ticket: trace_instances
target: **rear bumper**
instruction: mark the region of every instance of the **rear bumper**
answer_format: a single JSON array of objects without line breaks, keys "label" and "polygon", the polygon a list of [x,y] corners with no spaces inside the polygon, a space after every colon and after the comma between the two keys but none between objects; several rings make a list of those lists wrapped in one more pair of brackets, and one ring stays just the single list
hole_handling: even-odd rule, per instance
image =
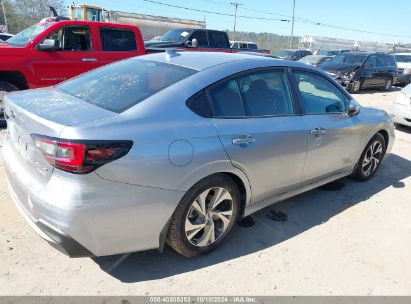
[{"label": "rear bumper", "polygon": [[48,182],[44,185],[37,185],[26,172],[18,153],[7,136],[3,146],[3,159],[10,193],[17,207],[30,225],[40,236],[62,252],[72,257],[89,256],[101,256],[153,249],[161,247],[161,240],[165,240],[162,233],[172,215],[184,192],[132,185],[104,180],[94,173],[83,175],[74,175],[56,169]]}]

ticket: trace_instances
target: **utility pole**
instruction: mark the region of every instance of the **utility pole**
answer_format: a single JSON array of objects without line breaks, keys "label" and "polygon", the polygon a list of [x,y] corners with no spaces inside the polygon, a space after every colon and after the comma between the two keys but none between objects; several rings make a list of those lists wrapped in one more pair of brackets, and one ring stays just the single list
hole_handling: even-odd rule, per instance
[{"label": "utility pole", "polygon": [[293,0],[293,9],[292,20],[291,35],[289,45],[290,50],[292,47],[293,42],[294,28],[295,12],[295,0]]},{"label": "utility pole", "polygon": [[236,1],[234,2],[229,3],[234,6],[235,10],[234,15],[234,19],[233,36],[233,40],[235,40],[236,32],[236,19],[238,6],[241,5],[241,4]]},{"label": "utility pole", "polygon": [[6,15],[5,10],[4,4],[3,0],[1,0],[1,3],[3,12],[4,20],[6,28],[7,33],[8,31],[8,27]]}]

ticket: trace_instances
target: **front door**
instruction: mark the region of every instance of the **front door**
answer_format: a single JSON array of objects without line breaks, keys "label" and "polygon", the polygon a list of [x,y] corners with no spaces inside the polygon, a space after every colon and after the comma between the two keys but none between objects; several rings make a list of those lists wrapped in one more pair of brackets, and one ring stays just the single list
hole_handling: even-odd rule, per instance
[{"label": "front door", "polygon": [[359,124],[356,123],[357,117],[351,117],[347,115],[350,98],[338,87],[323,76],[317,73],[300,70],[293,71],[293,78],[296,84],[302,109],[304,114],[303,118],[307,128],[307,134],[309,134],[308,145],[307,159],[302,176],[302,182],[311,182],[318,180],[352,169],[357,161],[358,155],[358,150],[361,145],[362,133]]},{"label": "front door", "polygon": [[58,49],[51,51],[42,51],[36,50],[37,54],[33,58],[33,64],[34,72],[38,81],[37,86],[50,86],[81,74],[98,66],[96,60],[93,56],[90,29],[86,26],[67,26],[59,29],[50,35],[47,39],[53,39],[58,41]]},{"label": "front door", "polygon": [[235,78],[223,81],[209,88],[208,93],[211,100],[216,128],[222,143],[233,165],[245,172],[249,179],[252,189],[252,202],[254,203],[277,195],[286,192],[299,183],[306,156],[307,135],[303,118],[296,113],[285,72],[281,69],[268,69],[270,70],[254,71]]}]

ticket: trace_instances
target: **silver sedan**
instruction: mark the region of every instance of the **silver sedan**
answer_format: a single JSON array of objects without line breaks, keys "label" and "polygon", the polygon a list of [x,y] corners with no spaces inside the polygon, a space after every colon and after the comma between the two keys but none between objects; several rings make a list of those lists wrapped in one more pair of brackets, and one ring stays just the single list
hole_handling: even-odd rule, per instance
[{"label": "silver sedan", "polygon": [[332,79],[316,68],[299,63],[243,54],[180,52],[169,51],[122,61],[90,72],[51,88],[10,93],[5,96],[5,114],[9,131],[2,149],[10,193],[18,209],[38,234],[58,249],[73,257],[108,255],[163,247],[167,243],[184,256],[193,257],[210,252],[226,239],[237,220],[274,203],[346,176],[364,181],[372,177],[390,151],[394,141],[393,123],[384,111],[362,107]]}]

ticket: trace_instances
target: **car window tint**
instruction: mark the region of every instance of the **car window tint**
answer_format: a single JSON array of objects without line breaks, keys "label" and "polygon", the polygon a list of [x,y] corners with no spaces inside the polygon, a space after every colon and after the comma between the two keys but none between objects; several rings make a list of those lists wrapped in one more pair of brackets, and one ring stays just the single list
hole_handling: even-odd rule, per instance
[{"label": "car window tint", "polygon": [[100,29],[100,34],[102,45],[103,51],[136,51],[137,49],[135,37],[134,32],[130,30],[103,28],[105,29]]},{"label": "car window tint", "polygon": [[396,62],[394,56],[390,55],[385,55],[385,58],[387,66],[396,66]]},{"label": "car window tint", "polygon": [[236,80],[231,80],[220,84],[209,89],[209,95],[213,104],[214,112],[214,117],[244,117],[244,112],[241,99],[239,92],[238,85]]},{"label": "car window tint", "polygon": [[166,88],[198,72],[192,69],[170,64],[146,60],[136,58],[117,62],[92,71],[69,80],[57,86],[58,89],[69,94],[102,108],[118,113],[122,112]]},{"label": "car window tint", "polygon": [[384,56],[377,56],[376,60],[377,64],[377,67],[384,67],[388,66],[388,62],[386,61],[386,57]]},{"label": "car window tint", "polygon": [[205,117],[211,117],[212,115],[209,103],[205,91],[201,91],[193,96],[187,101],[187,105],[192,111],[200,116]]},{"label": "car window tint", "polygon": [[366,63],[366,65],[369,65],[369,67],[376,67],[377,65],[377,59],[375,55],[371,55],[367,58]]},{"label": "car window tint", "polygon": [[199,48],[200,47],[208,47],[208,44],[207,35],[205,31],[196,31],[192,34],[191,39],[197,39]]},{"label": "car window tint", "polygon": [[227,37],[225,33],[213,31],[209,31],[209,34],[210,46],[216,48],[228,48],[227,41],[226,37]]},{"label": "car window tint", "polygon": [[317,74],[301,71],[294,71],[293,76],[298,86],[300,97],[305,113],[310,114],[333,113],[341,113],[346,111],[349,101],[343,92],[325,78]]},{"label": "car window tint", "polygon": [[292,104],[290,90],[283,71],[281,70],[274,71],[264,72],[249,75],[237,78],[242,98],[245,114],[247,116],[262,116],[285,115],[294,113]]},{"label": "car window tint", "polygon": [[58,46],[57,51],[87,51],[91,50],[91,46],[90,31],[88,27],[68,26],[70,27],[63,27],[49,35],[46,39],[52,39],[58,41]]}]

